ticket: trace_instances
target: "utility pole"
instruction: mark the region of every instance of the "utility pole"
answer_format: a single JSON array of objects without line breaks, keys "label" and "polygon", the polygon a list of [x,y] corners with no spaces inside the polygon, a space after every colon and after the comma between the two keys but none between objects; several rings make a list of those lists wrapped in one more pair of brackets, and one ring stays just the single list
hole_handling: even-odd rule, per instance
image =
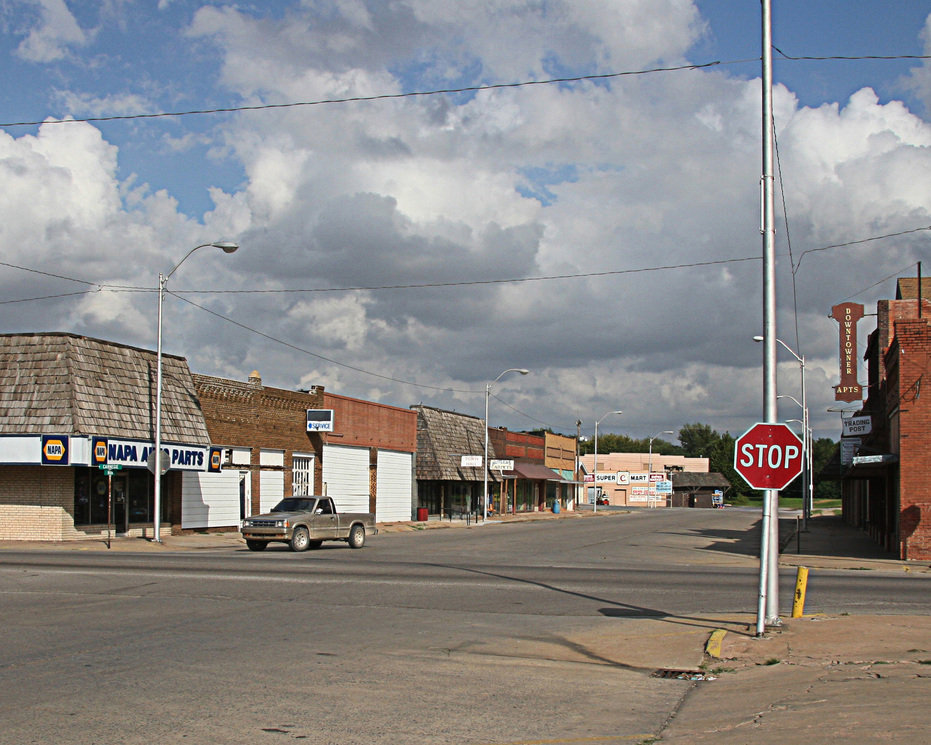
[{"label": "utility pole", "polygon": [[[774,182],[774,149],[772,79],[772,0],[762,0],[762,133],[761,224],[763,260],[763,334],[764,354],[763,373],[764,423],[777,422],[776,329],[775,257]],[[778,602],[778,490],[768,489],[764,492],[760,567],[760,592],[756,633],[762,636],[766,624],[775,625],[779,623]]]}]

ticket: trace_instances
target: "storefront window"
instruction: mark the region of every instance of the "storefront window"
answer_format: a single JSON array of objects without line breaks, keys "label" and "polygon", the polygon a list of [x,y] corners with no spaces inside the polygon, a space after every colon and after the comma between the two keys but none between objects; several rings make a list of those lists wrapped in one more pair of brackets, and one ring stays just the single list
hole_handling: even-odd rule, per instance
[{"label": "storefront window", "polygon": [[[108,521],[108,513],[111,522],[118,527],[127,523],[146,523],[152,521],[153,485],[152,475],[145,469],[128,469],[118,472],[109,478],[101,470],[88,468],[75,468],[74,503],[74,525],[105,525]],[[167,498],[163,502],[163,520],[168,512]]]}]

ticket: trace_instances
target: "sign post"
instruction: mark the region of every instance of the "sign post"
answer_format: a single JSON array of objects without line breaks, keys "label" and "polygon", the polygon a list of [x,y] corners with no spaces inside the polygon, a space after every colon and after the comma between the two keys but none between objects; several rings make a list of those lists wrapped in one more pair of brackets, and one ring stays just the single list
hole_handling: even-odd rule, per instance
[{"label": "sign post", "polygon": [[97,467],[107,475],[108,482],[107,499],[108,510],[107,531],[107,545],[108,551],[111,547],[111,534],[112,512],[112,476],[115,471],[122,469],[122,465],[102,463]]}]

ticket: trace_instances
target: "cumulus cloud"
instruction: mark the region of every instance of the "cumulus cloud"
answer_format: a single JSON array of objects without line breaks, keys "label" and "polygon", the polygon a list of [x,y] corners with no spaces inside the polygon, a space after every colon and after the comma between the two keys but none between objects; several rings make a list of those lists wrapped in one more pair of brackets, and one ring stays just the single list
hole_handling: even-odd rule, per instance
[{"label": "cumulus cloud", "polygon": [[[419,401],[480,414],[484,383],[509,366],[534,371],[498,392],[515,410],[498,408],[511,427],[551,426],[564,431],[616,407],[626,412],[616,428],[641,436],[698,420],[735,433],[760,415],[761,349],[750,340],[761,328],[762,288],[759,233],[760,83],[716,70],[693,70],[582,83],[270,110],[224,118],[212,127],[167,124],[162,142],[191,154],[191,169],[233,161],[243,180],[212,183],[212,208],[194,220],[182,213],[170,189],[151,189],[146,174],[120,174],[121,147],[91,124],[44,125],[35,134],[0,134],[0,242],[11,262],[56,267],[64,274],[146,289],[198,242],[235,238],[243,249],[229,256],[199,254],[171,278],[169,351],[186,354],[197,371],[243,378],[256,368],[270,386],[301,387],[320,383],[330,390],[403,406]],[[662,61],[682,61],[708,30],[693,4],[684,0],[516,4],[413,0],[391,4],[348,0],[326,5],[297,3],[260,17],[236,6],[202,6],[185,29],[190,43],[216,45],[219,85],[238,101],[275,103],[354,96],[644,67]],[[807,355],[809,395],[825,436],[833,436],[837,423],[823,418],[836,376],[836,327],[826,318],[830,305],[868,290],[881,276],[910,272],[921,253],[920,234],[824,251],[810,249],[930,225],[931,124],[900,102],[883,102],[866,86],[847,99],[804,108],[790,89],[776,89],[776,119],[786,219],[778,229],[779,334]],[[124,341],[153,344],[152,292],[113,294],[107,291],[16,316],[16,324],[49,324]],[[781,362],[780,385],[797,388],[797,367]],[[109,99],[75,91],[88,109]],[[210,157],[197,161],[196,149],[209,141]],[[188,290],[263,291],[188,295]],[[16,285],[3,274],[5,295]]]},{"label": "cumulus cloud", "polygon": [[66,55],[69,47],[79,47],[88,43],[89,33],[81,28],[63,0],[25,0],[36,8],[38,17],[35,24],[28,32],[17,51],[20,56],[29,61],[46,63],[58,60]]}]

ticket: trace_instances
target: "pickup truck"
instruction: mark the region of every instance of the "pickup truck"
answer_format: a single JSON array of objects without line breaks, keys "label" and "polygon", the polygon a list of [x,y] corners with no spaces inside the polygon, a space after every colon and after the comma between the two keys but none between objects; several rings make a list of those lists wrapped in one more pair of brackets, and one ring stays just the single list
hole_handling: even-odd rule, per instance
[{"label": "pickup truck", "polygon": [[332,498],[322,496],[286,497],[268,513],[252,516],[242,521],[241,532],[249,549],[255,551],[264,550],[270,542],[283,542],[288,544],[293,551],[304,551],[310,548],[319,548],[324,540],[343,540],[353,549],[363,548],[367,534],[377,534],[374,517],[371,513],[338,513]]}]

